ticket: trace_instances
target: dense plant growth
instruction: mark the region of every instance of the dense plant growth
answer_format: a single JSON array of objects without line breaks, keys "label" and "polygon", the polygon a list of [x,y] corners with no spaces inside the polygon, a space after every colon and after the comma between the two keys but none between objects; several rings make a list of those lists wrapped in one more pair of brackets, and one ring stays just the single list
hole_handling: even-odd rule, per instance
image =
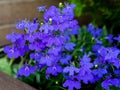
[{"label": "dense plant growth", "polygon": [[[20,67],[17,73],[18,78],[24,79],[25,80],[27,76],[28,78],[33,79],[32,81],[36,80],[36,84],[37,84],[39,89],[56,90],[61,89],[66,90],[68,87],[68,90],[79,89],[84,89],[91,86],[95,86],[94,89],[98,90],[103,88],[107,90],[111,88],[120,88],[120,56],[119,58],[120,51],[118,47],[119,47],[120,39],[120,35],[117,36],[119,37],[114,37],[113,35],[109,34],[108,35],[105,27],[101,28],[97,28],[99,27],[90,24],[86,26],[79,27],[77,20],[74,19],[74,11],[75,5],[66,3],[64,6],[61,2],[58,9],[56,6],[52,6],[48,9],[47,10],[45,6],[39,7],[38,8],[39,12],[44,13],[43,18],[43,19],[36,18],[32,21],[27,20],[23,20],[19,22],[16,24],[16,28],[24,31],[24,34],[16,33],[14,33],[7,35],[7,39],[11,41],[13,45],[5,46],[4,51],[11,60],[21,57]],[[45,83],[46,87],[43,87]]]},{"label": "dense plant growth", "polygon": [[120,26],[120,0],[67,0],[70,2],[76,4],[76,8],[75,13],[77,17],[86,15],[86,14],[91,17],[92,17],[92,23],[96,24],[100,24],[98,25],[101,26],[106,25],[108,29],[109,33],[110,32],[118,33]]}]

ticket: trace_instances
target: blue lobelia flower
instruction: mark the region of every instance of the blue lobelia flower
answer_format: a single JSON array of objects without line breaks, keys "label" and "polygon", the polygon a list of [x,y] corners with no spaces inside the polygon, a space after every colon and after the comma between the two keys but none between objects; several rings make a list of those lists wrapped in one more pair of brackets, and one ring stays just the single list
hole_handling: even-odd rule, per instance
[{"label": "blue lobelia flower", "polygon": [[94,77],[92,72],[93,71],[88,68],[84,67],[80,67],[80,71],[79,72],[75,77],[77,80],[82,81],[86,84],[88,84],[89,80],[92,84],[95,80],[94,79]]},{"label": "blue lobelia flower", "polygon": [[68,90],[74,90],[74,88],[79,89],[81,88],[81,85],[79,81],[71,80],[67,80],[63,83],[63,87],[68,87]]},{"label": "blue lobelia flower", "polygon": [[120,89],[120,78],[113,78],[112,81],[112,85],[116,87],[119,87]]},{"label": "blue lobelia flower", "polygon": [[19,76],[17,77],[26,76],[26,77],[29,76],[31,74],[35,73],[36,69],[35,67],[31,66],[30,66],[27,64],[25,64],[25,65],[21,67],[18,71],[17,75]]},{"label": "blue lobelia flower", "polygon": [[44,14],[44,20],[48,22],[50,18],[55,22],[59,21],[58,20],[58,16],[60,16],[60,12],[58,8],[54,6],[51,6]]},{"label": "blue lobelia flower", "polygon": [[92,45],[92,49],[95,53],[96,51],[96,55],[98,50],[99,49],[101,48],[101,45],[99,44],[94,44],[96,45]]},{"label": "blue lobelia flower", "polygon": [[104,57],[107,55],[107,49],[104,47],[102,47],[98,49],[99,56],[100,54],[103,58]]},{"label": "blue lobelia flower", "polygon": [[112,59],[111,61],[114,66],[118,69],[120,68],[120,59],[118,58],[114,58],[116,59]]},{"label": "blue lobelia flower", "polygon": [[108,78],[102,82],[101,85],[104,89],[109,90],[110,90],[110,86],[112,86],[119,87],[120,89],[120,78]]},{"label": "blue lobelia flower", "polygon": [[50,33],[54,30],[53,26],[47,23],[43,24],[39,29],[40,31],[46,34]]},{"label": "blue lobelia flower", "polygon": [[33,21],[33,23],[37,23],[38,19],[39,18],[34,18]]},{"label": "blue lobelia flower", "polygon": [[39,61],[43,54],[40,52],[35,52],[30,54],[30,58],[34,60],[39,62]]},{"label": "blue lobelia flower", "polygon": [[97,68],[99,69],[95,69],[92,71],[94,75],[100,77],[98,78],[102,78],[105,73],[106,75],[107,71],[107,70],[103,68]]},{"label": "blue lobelia flower", "polygon": [[30,23],[26,26],[27,30],[27,33],[32,33],[36,31],[37,29],[38,31],[38,28],[39,24],[37,23]]},{"label": "blue lobelia flower", "polygon": [[101,35],[102,29],[97,28],[94,32],[93,35],[95,37],[100,37]]},{"label": "blue lobelia flower", "polygon": [[66,32],[64,31],[70,28],[68,27],[72,24],[69,24],[69,21],[65,21],[64,23],[58,25],[58,30],[62,31],[60,32]]},{"label": "blue lobelia flower", "polygon": [[102,41],[96,38],[94,39],[97,44],[102,44]]},{"label": "blue lobelia flower", "polygon": [[111,62],[111,60],[116,59],[120,53],[120,50],[114,47],[110,47],[104,48],[106,47],[101,47],[98,51],[99,54],[103,57],[105,57],[103,58],[109,62]]},{"label": "blue lobelia flower", "polygon": [[70,43],[66,43],[65,45],[65,49],[69,50],[67,51],[72,51],[76,45],[77,44],[75,44],[71,42]]},{"label": "blue lobelia flower", "polygon": [[30,33],[25,35],[24,38],[25,40],[30,42],[31,43],[32,43],[37,39],[41,38],[42,40],[41,35],[41,34],[37,32],[35,33]]},{"label": "blue lobelia flower", "polygon": [[70,33],[71,31],[71,35],[78,35],[79,33],[79,31],[78,31],[80,28],[77,24],[72,27]]},{"label": "blue lobelia flower", "polygon": [[16,23],[16,28],[20,30],[25,30],[27,25],[29,24],[29,21],[25,20],[23,20]]},{"label": "blue lobelia flower", "polygon": [[94,38],[100,37],[101,35],[102,29],[97,28],[95,29],[94,25],[90,24],[88,26],[88,32],[92,33],[90,34],[93,35]]},{"label": "blue lobelia flower", "polygon": [[14,33],[7,35],[6,38],[7,39],[11,41],[13,43],[22,38],[23,36],[23,34],[19,34]]},{"label": "blue lobelia flower", "polygon": [[42,12],[46,10],[46,6],[41,6],[36,8],[39,10],[37,11]]},{"label": "blue lobelia flower", "polygon": [[80,66],[81,66],[79,70],[79,73],[75,76],[78,80],[82,81],[86,84],[88,84],[88,81],[92,82],[90,83],[94,82],[94,78],[91,68],[93,67],[93,63],[89,62],[92,60],[85,54],[81,60],[80,62]]},{"label": "blue lobelia flower", "polygon": [[68,20],[72,20],[74,17],[74,8],[76,7],[75,4],[68,5],[70,4],[66,3],[65,8],[63,8],[62,12],[65,17],[66,15],[65,19]]},{"label": "blue lobelia flower", "polygon": [[113,35],[112,34],[108,34],[105,38],[106,39],[111,43],[113,42]]},{"label": "blue lobelia flower", "polygon": [[93,24],[89,23],[91,24],[88,24],[88,30],[87,28],[88,32],[93,33],[94,29],[95,28]]},{"label": "blue lobelia flower", "polygon": [[41,57],[41,58],[39,62],[39,64],[50,66],[52,66],[55,61],[55,59],[54,61],[55,57],[50,55],[48,55]]},{"label": "blue lobelia flower", "polygon": [[63,69],[63,73],[69,73],[70,76],[73,76],[74,74],[79,72],[79,69],[73,66],[68,66]]},{"label": "blue lobelia flower", "polygon": [[52,47],[54,45],[59,47],[63,45],[65,40],[63,39],[65,38],[60,37],[56,37],[51,36],[44,38],[43,42],[45,42],[47,47]]},{"label": "blue lobelia flower", "polygon": [[4,49],[5,54],[6,53],[9,58],[18,58],[20,56],[20,52],[19,51],[15,46],[9,47],[11,46],[5,46]]},{"label": "blue lobelia flower", "polygon": [[55,65],[48,67],[47,66],[46,73],[49,77],[50,74],[54,76],[56,76],[63,71],[62,67],[60,65],[56,64]]},{"label": "blue lobelia flower", "polygon": [[120,55],[120,50],[116,48],[112,47],[108,47],[110,48],[107,48],[107,56],[106,54],[105,59],[111,59],[118,58],[119,53]]},{"label": "blue lobelia flower", "polygon": [[80,61],[80,66],[85,68],[89,68],[88,69],[93,67],[93,63],[89,62],[92,60],[85,54],[81,60]]},{"label": "blue lobelia flower", "polygon": [[60,62],[63,64],[69,64],[69,61],[73,58],[69,55],[66,55],[60,59]]},{"label": "blue lobelia flower", "polygon": [[55,55],[59,55],[62,50],[61,47],[53,47],[55,46],[51,47],[48,51],[48,54],[50,54],[53,55],[51,54]]},{"label": "blue lobelia flower", "polygon": [[29,44],[29,49],[32,50],[36,50],[36,51],[40,50],[44,50],[45,47],[44,42],[43,44],[40,40],[39,42],[36,42]]},{"label": "blue lobelia flower", "polygon": [[101,84],[102,87],[107,90],[110,90],[109,86],[113,84],[112,83],[111,79],[108,79],[104,80]]},{"label": "blue lobelia flower", "polygon": [[119,33],[118,37],[114,37],[114,40],[118,40],[116,41],[120,42],[120,35]]},{"label": "blue lobelia flower", "polygon": [[120,75],[120,70],[114,70],[114,74],[119,75]]}]

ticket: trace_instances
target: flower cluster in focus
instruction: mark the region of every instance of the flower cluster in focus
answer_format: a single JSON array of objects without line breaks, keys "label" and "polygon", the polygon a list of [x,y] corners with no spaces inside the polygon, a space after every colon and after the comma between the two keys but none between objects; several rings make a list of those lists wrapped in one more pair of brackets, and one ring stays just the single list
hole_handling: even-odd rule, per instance
[{"label": "flower cluster in focus", "polygon": [[[20,30],[24,31],[24,34],[15,33],[9,34],[6,38],[12,42],[12,44],[4,48],[4,52],[7,54],[8,58],[15,58],[22,57],[25,59],[21,62],[24,62],[24,65],[19,69],[17,73],[18,77],[26,76],[27,78],[30,74],[34,74],[36,72],[41,72],[41,70],[45,69],[45,76],[47,80],[53,76],[56,77],[59,75],[62,75],[64,79],[63,80],[62,85],[64,88],[68,88],[68,90],[81,89],[84,84],[89,85],[87,84],[92,84],[100,82],[101,83],[101,87],[107,90],[109,90],[111,85],[112,86],[120,88],[120,56],[119,58],[120,52],[119,46],[120,40],[120,35],[117,36],[119,37],[114,37],[114,36],[110,34],[106,34],[103,29],[98,28],[91,24],[90,24],[86,27],[81,27],[78,25],[78,21],[74,19],[74,11],[75,5],[66,3],[66,4],[58,8],[56,6],[52,6],[48,9],[47,10],[46,6],[38,7],[39,12],[40,12],[44,13],[43,18],[43,20],[39,19],[40,18],[35,18],[32,22],[28,20],[24,20],[20,21],[16,24],[16,28]],[[114,47],[113,43],[115,43]]]}]

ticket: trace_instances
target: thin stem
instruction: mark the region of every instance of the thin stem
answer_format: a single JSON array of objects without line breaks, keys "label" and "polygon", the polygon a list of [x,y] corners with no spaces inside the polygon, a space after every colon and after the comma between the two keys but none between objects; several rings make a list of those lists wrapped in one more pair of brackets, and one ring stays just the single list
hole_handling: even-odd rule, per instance
[{"label": "thin stem", "polygon": [[9,63],[9,65],[10,67],[13,63],[15,59],[13,58],[12,58]]},{"label": "thin stem", "polygon": [[19,68],[23,65],[24,61],[24,59],[25,58],[21,57],[21,60],[19,64]]}]

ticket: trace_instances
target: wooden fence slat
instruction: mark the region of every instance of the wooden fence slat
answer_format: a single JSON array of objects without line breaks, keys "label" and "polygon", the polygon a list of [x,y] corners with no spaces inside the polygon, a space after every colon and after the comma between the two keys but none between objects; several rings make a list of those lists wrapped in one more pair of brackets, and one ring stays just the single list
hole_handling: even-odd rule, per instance
[{"label": "wooden fence slat", "polygon": [[36,89],[20,81],[16,79],[11,77],[12,76],[9,76],[2,72],[0,72],[0,90],[36,90]]},{"label": "wooden fence slat", "polygon": [[59,2],[63,0],[2,0],[2,1],[0,0],[0,46],[7,45],[5,44],[10,44],[10,42],[5,39],[6,35],[11,33],[14,29],[15,31],[15,21],[16,23],[19,19],[21,20],[26,18],[31,19],[35,18],[36,17],[43,17],[38,13],[37,8],[37,6],[41,6],[46,5],[48,7],[52,5],[58,5]]}]

